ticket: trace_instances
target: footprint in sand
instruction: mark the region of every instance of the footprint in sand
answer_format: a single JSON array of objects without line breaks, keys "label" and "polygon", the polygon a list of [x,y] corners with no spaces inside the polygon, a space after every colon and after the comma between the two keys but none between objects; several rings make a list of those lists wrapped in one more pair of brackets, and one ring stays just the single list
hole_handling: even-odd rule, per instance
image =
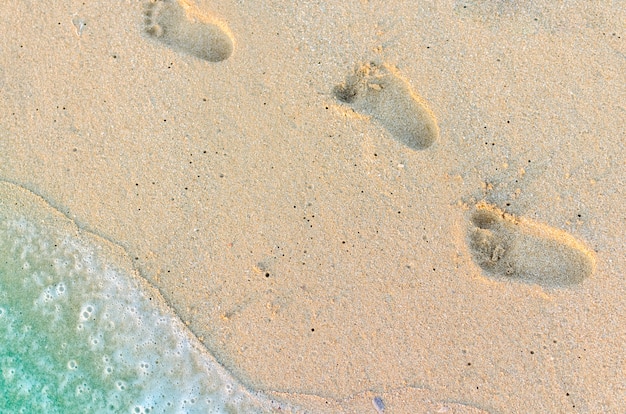
[{"label": "footprint in sand", "polygon": [[339,101],[350,104],[357,111],[371,116],[383,125],[396,140],[413,149],[419,150],[427,148],[437,140],[439,135],[439,129],[434,115],[422,98],[413,91],[408,83],[398,75],[397,70],[386,64],[381,65],[372,62],[358,65],[354,72],[347,76],[345,82],[334,87],[333,92],[335,96]]},{"label": "footprint in sand", "polygon": [[471,216],[468,234],[468,243],[475,262],[489,275],[499,279],[511,279],[540,285],[544,287],[563,287],[580,283],[592,274],[595,264],[593,253],[566,232],[520,217],[514,217],[487,203],[479,203]]},{"label": "footprint in sand", "polygon": [[210,62],[217,62],[225,60],[233,53],[234,41],[225,25],[217,21],[210,16],[201,12],[193,5],[186,0],[152,0],[145,4],[144,12],[145,24],[144,31],[147,36],[157,40],[177,51],[185,53]]}]

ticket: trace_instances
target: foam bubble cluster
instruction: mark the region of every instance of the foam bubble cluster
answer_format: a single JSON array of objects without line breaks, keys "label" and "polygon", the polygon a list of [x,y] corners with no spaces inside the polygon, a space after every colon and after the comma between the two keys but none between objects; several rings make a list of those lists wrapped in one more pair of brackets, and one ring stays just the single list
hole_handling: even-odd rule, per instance
[{"label": "foam bubble cluster", "polygon": [[[290,412],[287,408],[245,389],[207,353],[176,316],[166,306],[158,292],[152,290],[126,267],[112,262],[101,245],[77,231],[73,233],[25,215],[1,197],[0,190],[0,344],[0,412],[37,412],[216,413]],[[2,189],[28,193],[19,187],[1,183]]]}]

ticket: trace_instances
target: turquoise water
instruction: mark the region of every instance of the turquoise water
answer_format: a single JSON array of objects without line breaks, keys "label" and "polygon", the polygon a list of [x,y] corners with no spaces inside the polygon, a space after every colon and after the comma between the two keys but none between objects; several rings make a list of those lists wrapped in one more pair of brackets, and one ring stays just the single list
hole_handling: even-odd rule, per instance
[{"label": "turquoise water", "polygon": [[158,292],[150,289],[114,251],[105,241],[81,231],[33,194],[17,186],[0,182],[0,413],[98,413],[102,412],[147,413],[235,413],[288,411],[262,396],[248,392],[205,351],[164,303]]}]

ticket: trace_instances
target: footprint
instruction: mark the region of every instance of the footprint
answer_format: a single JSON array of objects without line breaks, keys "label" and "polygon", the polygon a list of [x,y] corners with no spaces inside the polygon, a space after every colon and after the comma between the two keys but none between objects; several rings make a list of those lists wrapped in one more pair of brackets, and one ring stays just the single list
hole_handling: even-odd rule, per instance
[{"label": "footprint", "polygon": [[499,279],[511,279],[540,285],[546,287],[563,287],[580,283],[592,274],[595,266],[595,260],[592,252],[566,232],[520,217],[515,217],[505,213],[496,207],[483,202],[478,204],[472,214],[468,234],[468,243],[475,262],[489,275]]},{"label": "footprint", "polygon": [[234,47],[234,41],[225,25],[217,21],[210,16],[202,13],[193,5],[186,0],[152,0],[145,4],[144,13],[144,31],[147,36],[157,40],[177,51],[185,53],[210,62],[217,62],[225,60],[232,54]]},{"label": "footprint", "polygon": [[335,96],[339,101],[350,104],[357,111],[371,116],[383,125],[396,140],[413,149],[419,150],[427,148],[437,140],[439,135],[439,129],[434,115],[422,98],[412,91],[410,85],[397,74],[397,70],[386,64],[380,65],[370,61],[370,63],[358,65],[354,72],[346,77],[345,82],[334,87],[333,92]]}]

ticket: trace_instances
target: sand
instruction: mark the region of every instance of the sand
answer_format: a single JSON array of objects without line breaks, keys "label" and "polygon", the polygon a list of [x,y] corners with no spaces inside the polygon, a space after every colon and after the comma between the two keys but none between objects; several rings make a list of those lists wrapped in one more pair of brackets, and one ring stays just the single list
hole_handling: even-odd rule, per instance
[{"label": "sand", "polygon": [[[159,290],[180,317],[220,363],[247,386],[313,412],[377,413],[372,400],[379,395],[387,413],[434,412],[620,412],[626,409],[624,349],[626,335],[625,222],[626,132],[626,4],[622,2],[585,2],[453,0],[434,2],[327,1],[310,3],[225,1],[167,2],[150,6],[148,0],[102,2],[9,0],[0,7],[0,178],[35,192],[83,228],[123,247],[143,277]],[[337,95],[337,86],[364,64],[387,68],[397,79],[366,78],[360,105]],[[425,124],[432,115],[437,135],[409,146],[401,135]],[[476,218],[477,208],[497,211],[503,226]],[[554,266],[567,268],[550,284]],[[490,232],[476,243],[475,231]]]}]

